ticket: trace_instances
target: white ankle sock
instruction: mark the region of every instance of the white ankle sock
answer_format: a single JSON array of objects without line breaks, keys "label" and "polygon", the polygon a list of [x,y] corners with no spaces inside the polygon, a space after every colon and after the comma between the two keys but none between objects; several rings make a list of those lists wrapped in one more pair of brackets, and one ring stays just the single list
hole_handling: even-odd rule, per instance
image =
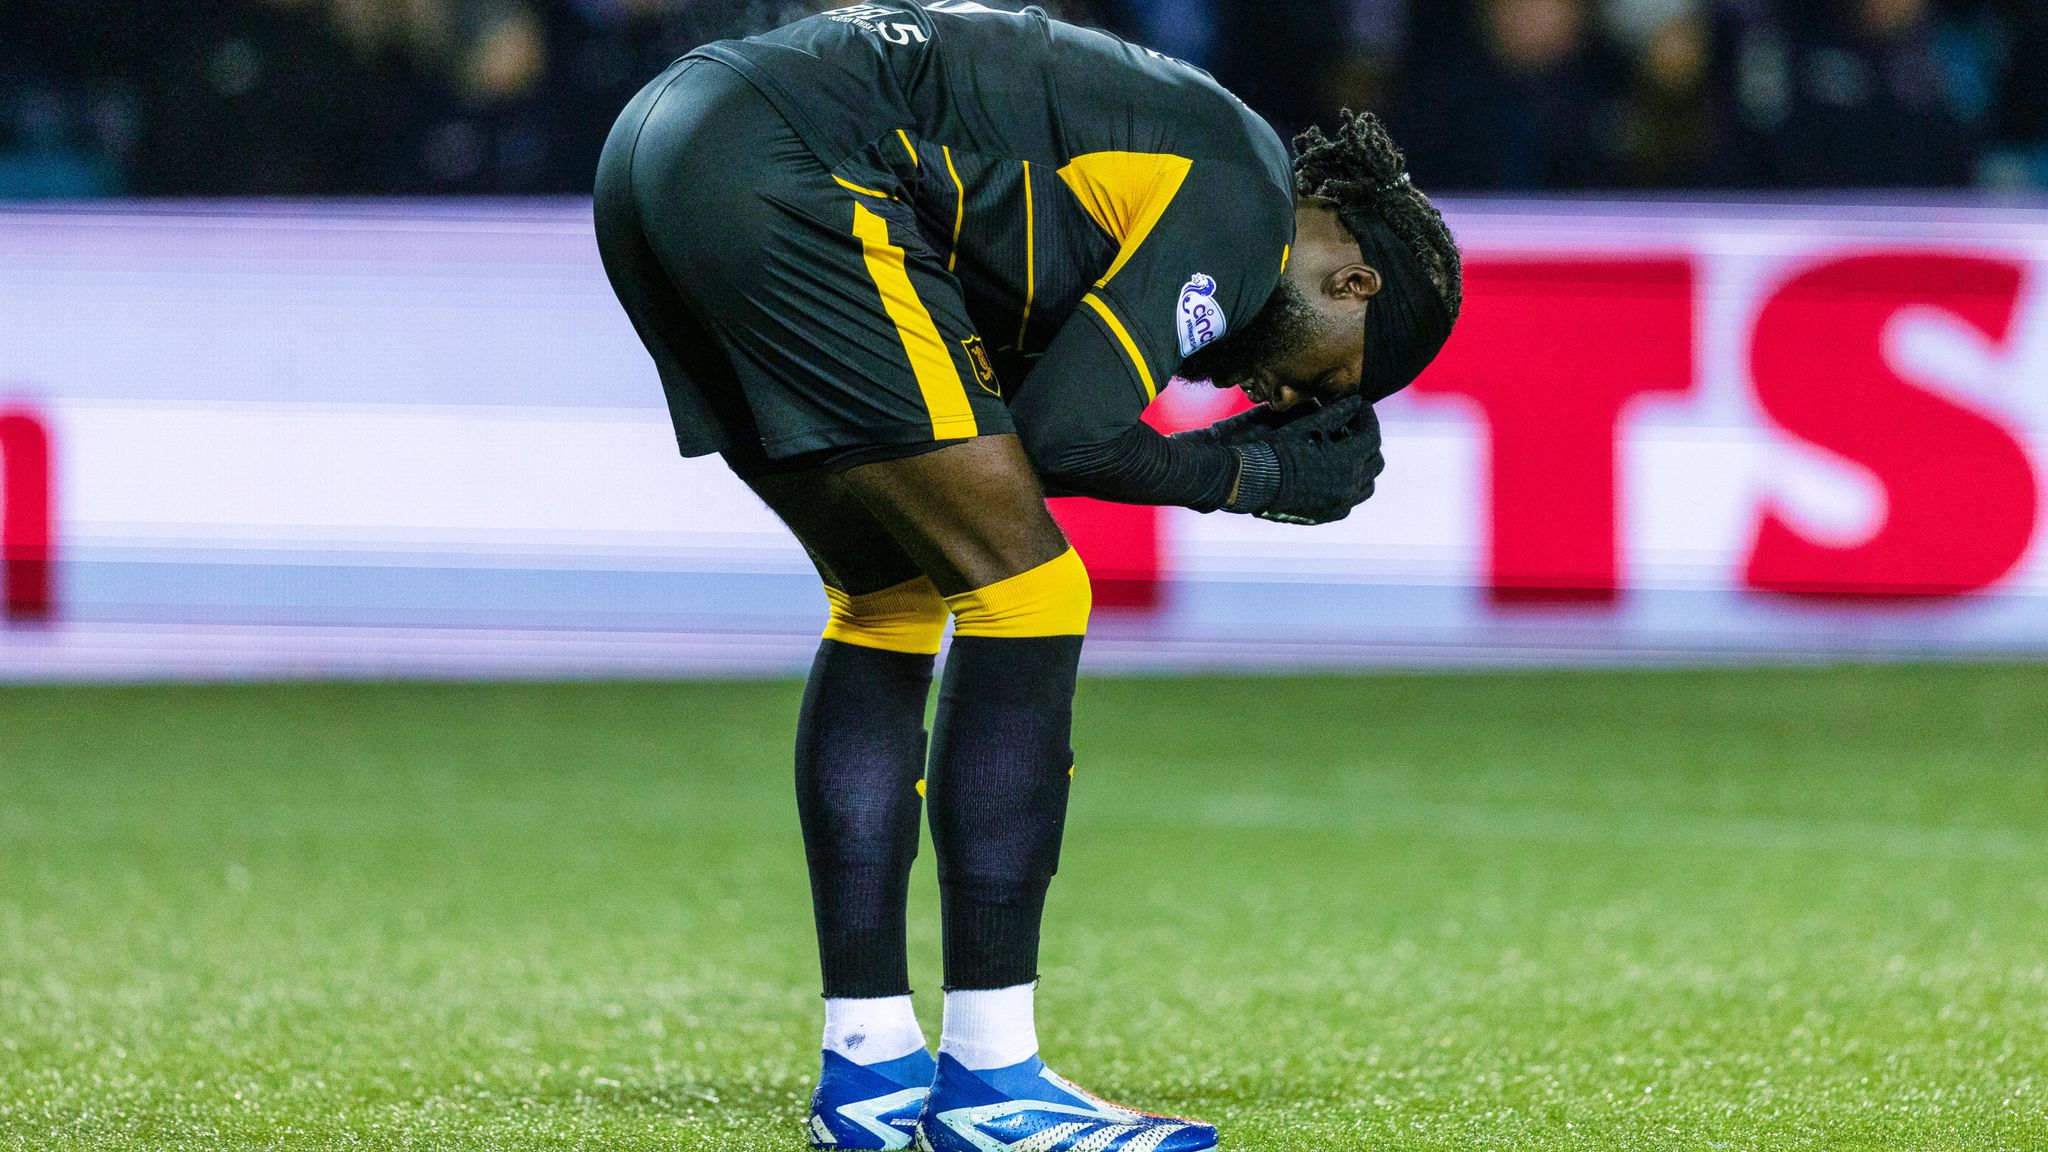
[{"label": "white ankle sock", "polygon": [[874,1065],[901,1058],[925,1047],[925,1038],[914,1013],[912,997],[906,996],[869,999],[827,999],[823,1047],[859,1065]]},{"label": "white ankle sock", "polygon": [[985,1070],[1012,1066],[1038,1053],[1034,1019],[1034,984],[1026,984],[998,990],[950,991],[945,994],[940,1052],[949,1055],[969,1070]]}]

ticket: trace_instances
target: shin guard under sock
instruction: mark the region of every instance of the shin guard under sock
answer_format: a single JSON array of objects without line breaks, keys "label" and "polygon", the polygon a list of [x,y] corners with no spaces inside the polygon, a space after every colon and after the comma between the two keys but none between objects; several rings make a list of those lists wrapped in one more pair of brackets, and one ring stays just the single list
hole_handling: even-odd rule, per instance
[{"label": "shin guard under sock", "polygon": [[[918,845],[927,736],[922,725],[945,608],[930,584],[921,581],[872,596],[849,598],[835,594],[833,621],[814,661],[798,725],[796,767],[798,806],[810,874],[825,996],[832,998],[895,997],[909,994],[905,937],[907,888]],[[905,627],[905,615],[919,617],[915,627]]]},{"label": "shin guard under sock", "polygon": [[1006,582],[947,600],[956,614],[956,636],[947,660],[934,739],[928,798],[941,887],[946,988],[970,990],[1007,988],[1035,981],[1044,900],[1058,861],[1074,760],[1070,744],[1072,701],[1089,606],[1087,574],[1071,550],[1059,559]]}]

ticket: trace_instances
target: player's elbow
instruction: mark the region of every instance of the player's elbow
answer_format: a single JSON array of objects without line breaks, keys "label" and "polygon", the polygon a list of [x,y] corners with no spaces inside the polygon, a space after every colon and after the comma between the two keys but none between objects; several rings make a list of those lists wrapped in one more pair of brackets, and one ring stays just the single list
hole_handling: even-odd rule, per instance
[{"label": "player's elbow", "polygon": [[1034,469],[1048,488],[1083,495],[1089,495],[1110,470],[1107,466],[1114,454],[1106,445],[1075,440],[1071,437],[1033,433],[1020,429],[1020,439]]},{"label": "player's elbow", "polygon": [[1018,421],[1018,434],[1023,448],[1035,471],[1042,477],[1058,477],[1071,469],[1075,455],[1073,437],[1061,429],[1050,429],[1036,424]]}]

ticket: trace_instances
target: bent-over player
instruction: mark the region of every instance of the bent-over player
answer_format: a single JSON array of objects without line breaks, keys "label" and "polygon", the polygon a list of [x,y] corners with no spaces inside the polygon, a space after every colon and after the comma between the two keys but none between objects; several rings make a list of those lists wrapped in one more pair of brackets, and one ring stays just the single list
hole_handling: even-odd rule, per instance
[{"label": "bent-over player", "polygon": [[[1315,524],[1340,519],[1371,494],[1382,464],[1371,404],[1410,383],[1446,342],[1461,305],[1458,248],[1375,118],[1347,116],[1333,136],[1307,133],[1295,158],[1265,123],[1202,71],[1102,33],[971,3],[878,0],[691,52],[646,86],[617,121],[598,171],[595,222],[608,275],[659,370],[684,455],[719,453],[802,540],[822,577],[831,611],[797,724],[796,778],[826,997],[823,1065],[809,1132],[818,1147],[1051,1152],[1195,1152],[1216,1146],[1214,1128],[1110,1105],[1054,1075],[1040,1062],[1032,1011],[1042,909],[1058,859],[1072,773],[1071,704],[1091,599],[1088,574],[1046,509],[1047,491]],[[936,1061],[912,1012],[905,952],[906,890],[926,805],[939,860],[946,997]],[[1175,374],[1241,388],[1261,406],[1207,430],[1167,438],[1140,417]],[[929,750],[922,720],[947,619],[955,626]]]}]

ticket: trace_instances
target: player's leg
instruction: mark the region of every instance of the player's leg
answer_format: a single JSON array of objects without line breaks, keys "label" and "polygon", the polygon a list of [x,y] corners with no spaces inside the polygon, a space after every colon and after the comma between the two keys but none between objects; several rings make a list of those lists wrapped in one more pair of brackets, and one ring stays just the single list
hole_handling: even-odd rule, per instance
[{"label": "player's leg", "polygon": [[936,588],[838,476],[821,470],[762,473],[735,459],[748,483],[804,544],[823,580],[831,611],[807,683],[797,727],[794,770],[799,816],[810,879],[825,1001],[822,1066],[810,1121],[813,1144],[843,1148],[888,1148],[908,1139],[935,1069],[911,1002],[905,940],[908,885],[919,842],[927,740],[924,717],[948,609]]},{"label": "player's leg", "polygon": [[1029,464],[1015,436],[987,436],[915,457],[852,468],[843,478],[947,597],[956,633],[946,663],[929,770],[928,801],[940,875],[947,993],[938,1072],[919,1127],[923,1146],[939,1152],[965,1152],[1026,1142],[1047,1151],[1125,1146],[1185,1152],[1215,1147],[1215,1131],[1207,1126],[1132,1112],[1091,1096],[1046,1071],[1038,1052],[1032,1005],[1045,897],[1058,863],[1074,760],[1070,743],[1073,694],[1091,600],[1087,573],[1049,513]]},{"label": "player's leg", "polygon": [[[904,951],[905,894],[919,833],[927,699],[947,608],[937,592],[859,502],[828,474],[771,459],[764,443],[809,438],[837,442],[866,429],[836,426],[833,414],[859,408],[812,395],[842,377],[817,372],[803,354],[825,344],[824,361],[844,365],[862,352],[853,333],[813,324],[819,309],[789,293],[869,291],[846,195],[744,79],[721,64],[684,60],[650,85],[625,112],[606,147],[597,182],[596,220],[601,252],[614,287],[660,371],[684,452],[718,451],[776,508],[818,558],[832,617],[817,654],[798,727],[795,774],[819,938],[826,1017],[819,1089],[810,1121],[814,1142],[841,1148],[902,1148],[935,1068],[911,1007]],[[844,224],[819,222],[807,210],[843,213]],[[851,370],[842,391],[858,389],[864,376]]]},{"label": "player's leg", "polygon": [[1087,574],[1046,508],[1035,477],[1014,437],[986,437],[916,458],[852,469],[846,479],[936,583],[956,615],[956,633],[944,674],[929,773],[928,801],[941,884],[946,1002],[942,1054],[978,1070],[1013,1065],[1038,1053],[1031,1009],[1044,901],[1059,858],[1073,757],[1069,741],[1073,690],[1090,604]]}]

